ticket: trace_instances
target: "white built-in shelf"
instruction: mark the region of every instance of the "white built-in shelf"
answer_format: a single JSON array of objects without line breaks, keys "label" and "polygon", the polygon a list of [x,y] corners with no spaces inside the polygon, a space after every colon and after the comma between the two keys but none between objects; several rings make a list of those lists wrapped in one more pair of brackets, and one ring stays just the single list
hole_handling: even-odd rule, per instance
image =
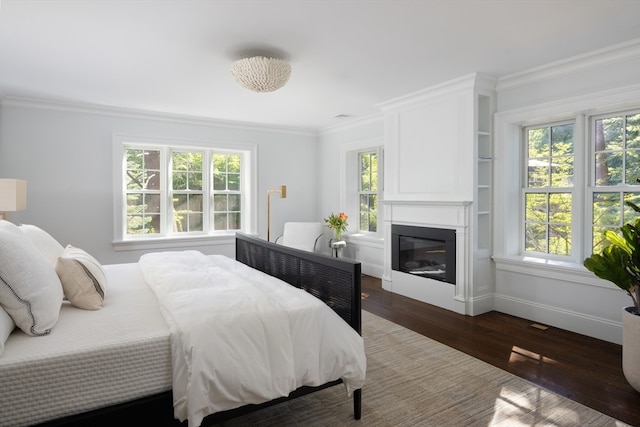
[{"label": "white built-in shelf", "polygon": [[474,235],[473,276],[474,286],[488,286],[492,281],[490,270],[490,263],[492,232],[491,202],[492,198],[492,159],[493,161],[491,130],[492,102],[490,95],[477,94],[477,101],[475,138],[476,142],[476,166],[474,208]]}]

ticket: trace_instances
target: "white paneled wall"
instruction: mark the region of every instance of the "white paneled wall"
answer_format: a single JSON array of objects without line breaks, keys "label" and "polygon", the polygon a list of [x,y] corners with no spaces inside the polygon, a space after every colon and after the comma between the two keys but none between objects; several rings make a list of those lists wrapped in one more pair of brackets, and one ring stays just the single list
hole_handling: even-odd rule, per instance
[{"label": "white paneled wall", "polygon": [[[496,107],[491,136],[493,142],[492,227],[490,254],[496,265],[494,283],[483,283],[481,292],[470,297],[483,306],[539,322],[617,343],[621,342],[622,307],[629,304],[629,297],[613,285],[596,278],[579,264],[569,265],[530,262],[518,256],[518,243],[513,237],[518,235],[519,187],[519,150],[518,145],[521,123],[596,109],[640,108],[640,40],[633,41],[499,79],[496,85]],[[398,173],[386,177],[385,200],[415,200],[418,192],[424,200],[472,200],[477,196],[465,183],[472,182],[474,138],[461,137],[458,129],[447,134],[439,127],[409,119],[415,114],[428,114],[449,127],[465,113],[457,110],[459,95],[453,93],[437,101],[438,92],[457,81],[453,80],[437,87],[424,89],[432,98],[419,109],[409,113],[399,108],[386,118],[386,130],[365,121],[360,128],[356,122],[344,127],[344,131],[338,126],[320,133],[320,157],[327,157],[342,144],[348,144],[359,139],[385,137],[385,164]],[[338,209],[339,201],[332,194],[336,181],[320,181],[320,191],[324,196],[320,201],[321,210]],[[408,137],[410,149],[395,149],[399,136],[407,132],[424,138]],[[435,139],[450,147],[445,153],[440,146],[432,150],[437,160],[433,162],[425,150]],[[340,165],[327,163],[322,172],[325,176],[338,175]],[[382,266],[389,254],[379,250],[379,262]],[[452,163],[468,165],[462,170]],[[397,107],[404,97],[393,100]],[[359,254],[359,248],[352,248],[352,253]],[[355,238],[349,245],[359,246]],[[425,156],[427,166],[421,166]],[[416,175],[424,179],[415,182]],[[405,98],[416,97],[412,93]],[[369,257],[368,263],[375,264]]]}]

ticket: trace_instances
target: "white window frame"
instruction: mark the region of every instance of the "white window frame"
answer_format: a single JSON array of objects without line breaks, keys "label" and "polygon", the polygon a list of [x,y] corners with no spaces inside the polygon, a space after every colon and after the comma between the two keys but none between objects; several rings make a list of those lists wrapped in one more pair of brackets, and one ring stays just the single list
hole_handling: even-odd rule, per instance
[{"label": "white window frame", "polygon": [[[188,152],[200,152],[202,155],[203,163],[201,172],[203,176],[202,183],[202,189],[198,191],[188,190],[176,190],[166,185],[168,196],[165,200],[170,205],[171,201],[175,195],[184,195],[191,196],[196,194],[200,194],[205,202],[209,199],[208,195],[212,193],[209,184],[209,180],[203,177],[211,174],[210,159],[210,152],[206,150],[182,147],[167,147],[167,157],[168,173],[165,174],[167,181],[174,171],[173,164],[173,153]],[[203,203],[203,229],[206,230],[207,226],[210,221],[210,217],[209,204]],[[165,220],[164,224],[167,232],[173,234],[171,230],[172,222],[170,216],[165,214]],[[182,231],[181,235],[193,234],[194,235],[202,234],[206,231],[193,231],[186,232]],[[160,209],[163,214],[168,211]]]},{"label": "white window frame", "polygon": [[[495,152],[500,153],[499,161],[494,164],[494,193],[496,210],[494,216],[494,251],[493,256],[497,270],[598,286],[602,286],[601,280],[597,278],[582,265],[583,259],[577,252],[568,260],[555,259],[551,257],[533,257],[522,253],[521,213],[513,210],[510,206],[521,206],[521,169],[523,152],[522,128],[531,125],[566,120],[572,117],[576,119],[575,131],[589,132],[586,118],[618,111],[635,110],[639,107],[635,91],[628,88],[621,88],[578,97],[495,113],[494,117],[495,129]],[[587,172],[579,168],[584,168],[586,154],[578,152],[580,147],[574,147],[576,151],[575,175],[586,177]],[[591,212],[574,212],[574,222],[582,231],[585,227],[584,220],[590,220]],[[580,248],[585,247],[579,236],[573,238],[573,246]],[[574,193],[576,198],[588,197],[584,189]],[[578,205],[585,206],[584,200],[576,201]]]},{"label": "white window frame", "polygon": [[[376,241],[378,244],[382,242],[384,234],[384,211],[383,207],[384,193],[384,138],[374,138],[357,141],[341,145],[340,150],[341,161],[340,182],[341,193],[340,197],[341,201],[341,211],[354,218],[354,221],[350,221],[349,231],[346,235],[347,240],[355,241],[360,239],[363,243],[368,240]],[[378,199],[377,232],[365,232],[355,229],[359,228],[359,167],[358,158],[360,153],[377,151],[378,157]]]},{"label": "white window frame", "polygon": [[[168,139],[114,134],[113,141],[113,234],[114,238],[112,244],[115,251],[156,249],[210,245],[215,244],[228,244],[234,242],[235,230],[216,231],[208,229],[212,213],[210,209],[210,198],[213,194],[208,179],[203,179],[203,192],[205,196],[203,221],[205,225],[203,232],[172,232],[170,225],[172,216],[169,212],[171,205],[169,197],[172,190],[168,188],[168,179],[170,172],[170,151],[205,151],[206,163],[203,167],[203,174],[209,175],[211,162],[211,152],[224,152],[241,154],[243,163],[241,183],[242,203],[242,231],[251,234],[256,234],[257,226],[257,216],[256,212],[257,200],[257,145],[253,144]],[[161,181],[161,189],[162,193],[161,210],[163,214],[161,233],[151,235],[145,234],[132,236],[125,235],[126,217],[126,200],[124,188],[126,164],[125,151],[129,147],[161,150],[161,167],[167,168]]]},{"label": "white window frame", "polygon": [[[382,225],[379,220],[382,209],[381,208],[382,197],[383,171],[383,148],[379,146],[371,149],[358,150],[356,158],[358,174],[357,181],[357,191],[358,215],[357,222],[358,226],[357,233],[375,235],[379,235],[379,230]],[[370,154],[376,154],[377,169],[378,168],[376,181],[377,191],[366,191],[362,190],[361,176],[362,172],[360,158],[361,155],[367,155]],[[362,230],[360,222],[361,213],[360,197],[363,195],[377,195],[376,226],[376,231]]]},{"label": "white window frame", "polygon": [[[595,121],[600,119],[640,113],[640,108],[626,108],[628,109],[616,110],[590,116],[588,122],[589,166],[588,170],[589,174],[586,194],[587,200],[593,200],[594,193],[640,193],[640,185],[634,185],[626,183],[613,186],[599,186],[596,184],[595,155],[595,147],[593,143],[595,136]],[[585,237],[591,248],[593,240],[593,203],[589,203],[587,211],[588,215],[586,218],[588,227],[588,232]],[[621,215],[620,222],[614,227],[619,228],[626,222]],[[585,257],[590,255],[590,253],[586,253]]]},{"label": "white window frame", "polygon": [[[583,209],[576,209],[577,202],[584,204],[584,199],[577,195],[584,194],[586,183],[584,173],[578,174],[577,171],[582,171],[584,162],[584,132],[582,131],[583,123],[582,117],[572,117],[564,119],[525,125],[521,127],[522,157],[520,164],[521,172],[520,220],[520,226],[519,241],[520,253],[526,256],[558,260],[569,262],[574,262],[576,258],[581,256],[580,246],[575,244],[582,241],[581,231],[583,227],[583,216],[578,213]],[[527,183],[528,177],[528,169],[527,138],[526,133],[528,129],[542,127],[552,127],[567,124],[573,124],[573,158],[574,176],[572,187],[555,187],[551,186],[541,187],[528,187]],[[525,215],[526,207],[525,196],[531,193],[542,193],[548,195],[555,193],[570,193],[572,201],[571,244],[571,255],[561,255],[557,254],[525,251]],[[549,218],[547,224],[547,232],[549,227]]]},{"label": "white window frame", "polygon": [[[522,173],[522,193],[520,209],[521,225],[520,241],[521,253],[525,256],[546,259],[580,263],[593,252],[592,244],[593,240],[593,193],[609,193],[640,192],[640,185],[622,184],[608,187],[596,186],[595,181],[595,167],[594,122],[598,119],[638,113],[637,109],[625,109],[608,111],[595,115],[578,114],[572,119],[541,123],[533,125],[523,126],[523,134],[522,138],[523,148],[523,159],[521,163]],[[574,157],[574,166],[573,187],[527,187],[526,183],[527,179],[526,129],[538,127],[550,127],[570,123],[574,123]],[[525,251],[524,233],[525,219],[525,194],[538,192],[547,194],[558,192],[571,193],[572,199],[571,246],[571,253],[566,256],[555,254]]]}]

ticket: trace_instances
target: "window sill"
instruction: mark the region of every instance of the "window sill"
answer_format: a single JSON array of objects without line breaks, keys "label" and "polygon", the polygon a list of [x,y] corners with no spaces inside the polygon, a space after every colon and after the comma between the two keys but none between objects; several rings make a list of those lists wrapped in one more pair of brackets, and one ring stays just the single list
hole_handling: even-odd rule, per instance
[{"label": "window sill", "polygon": [[360,245],[364,246],[368,246],[382,249],[384,246],[384,238],[374,234],[354,233],[345,235],[344,236],[345,240],[349,242]]},{"label": "window sill", "polygon": [[235,234],[223,234],[225,235],[188,236],[172,237],[150,238],[131,239],[125,240],[117,240],[112,242],[113,249],[117,252],[121,251],[140,250],[159,250],[164,249],[194,247],[217,245],[226,245],[235,243]]},{"label": "window sill", "polygon": [[610,288],[615,288],[615,285],[607,281],[600,279],[582,265],[577,263],[524,256],[493,256],[492,259],[496,262],[496,271],[504,271],[554,279],[578,283],[592,286]]}]

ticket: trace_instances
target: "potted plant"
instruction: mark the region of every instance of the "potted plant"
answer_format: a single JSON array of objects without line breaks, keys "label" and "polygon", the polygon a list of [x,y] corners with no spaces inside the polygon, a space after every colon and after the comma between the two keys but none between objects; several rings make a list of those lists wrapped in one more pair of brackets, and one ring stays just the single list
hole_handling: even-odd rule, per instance
[{"label": "potted plant", "polygon": [[[612,282],[627,293],[633,301],[633,305],[623,309],[623,370],[625,377],[634,389],[640,392],[640,217],[631,222],[627,223],[621,227],[620,233],[610,230],[605,231],[605,238],[609,244],[600,253],[592,255],[584,260],[584,266],[598,277]],[[640,208],[631,202],[627,202],[636,212],[640,212]]]}]

